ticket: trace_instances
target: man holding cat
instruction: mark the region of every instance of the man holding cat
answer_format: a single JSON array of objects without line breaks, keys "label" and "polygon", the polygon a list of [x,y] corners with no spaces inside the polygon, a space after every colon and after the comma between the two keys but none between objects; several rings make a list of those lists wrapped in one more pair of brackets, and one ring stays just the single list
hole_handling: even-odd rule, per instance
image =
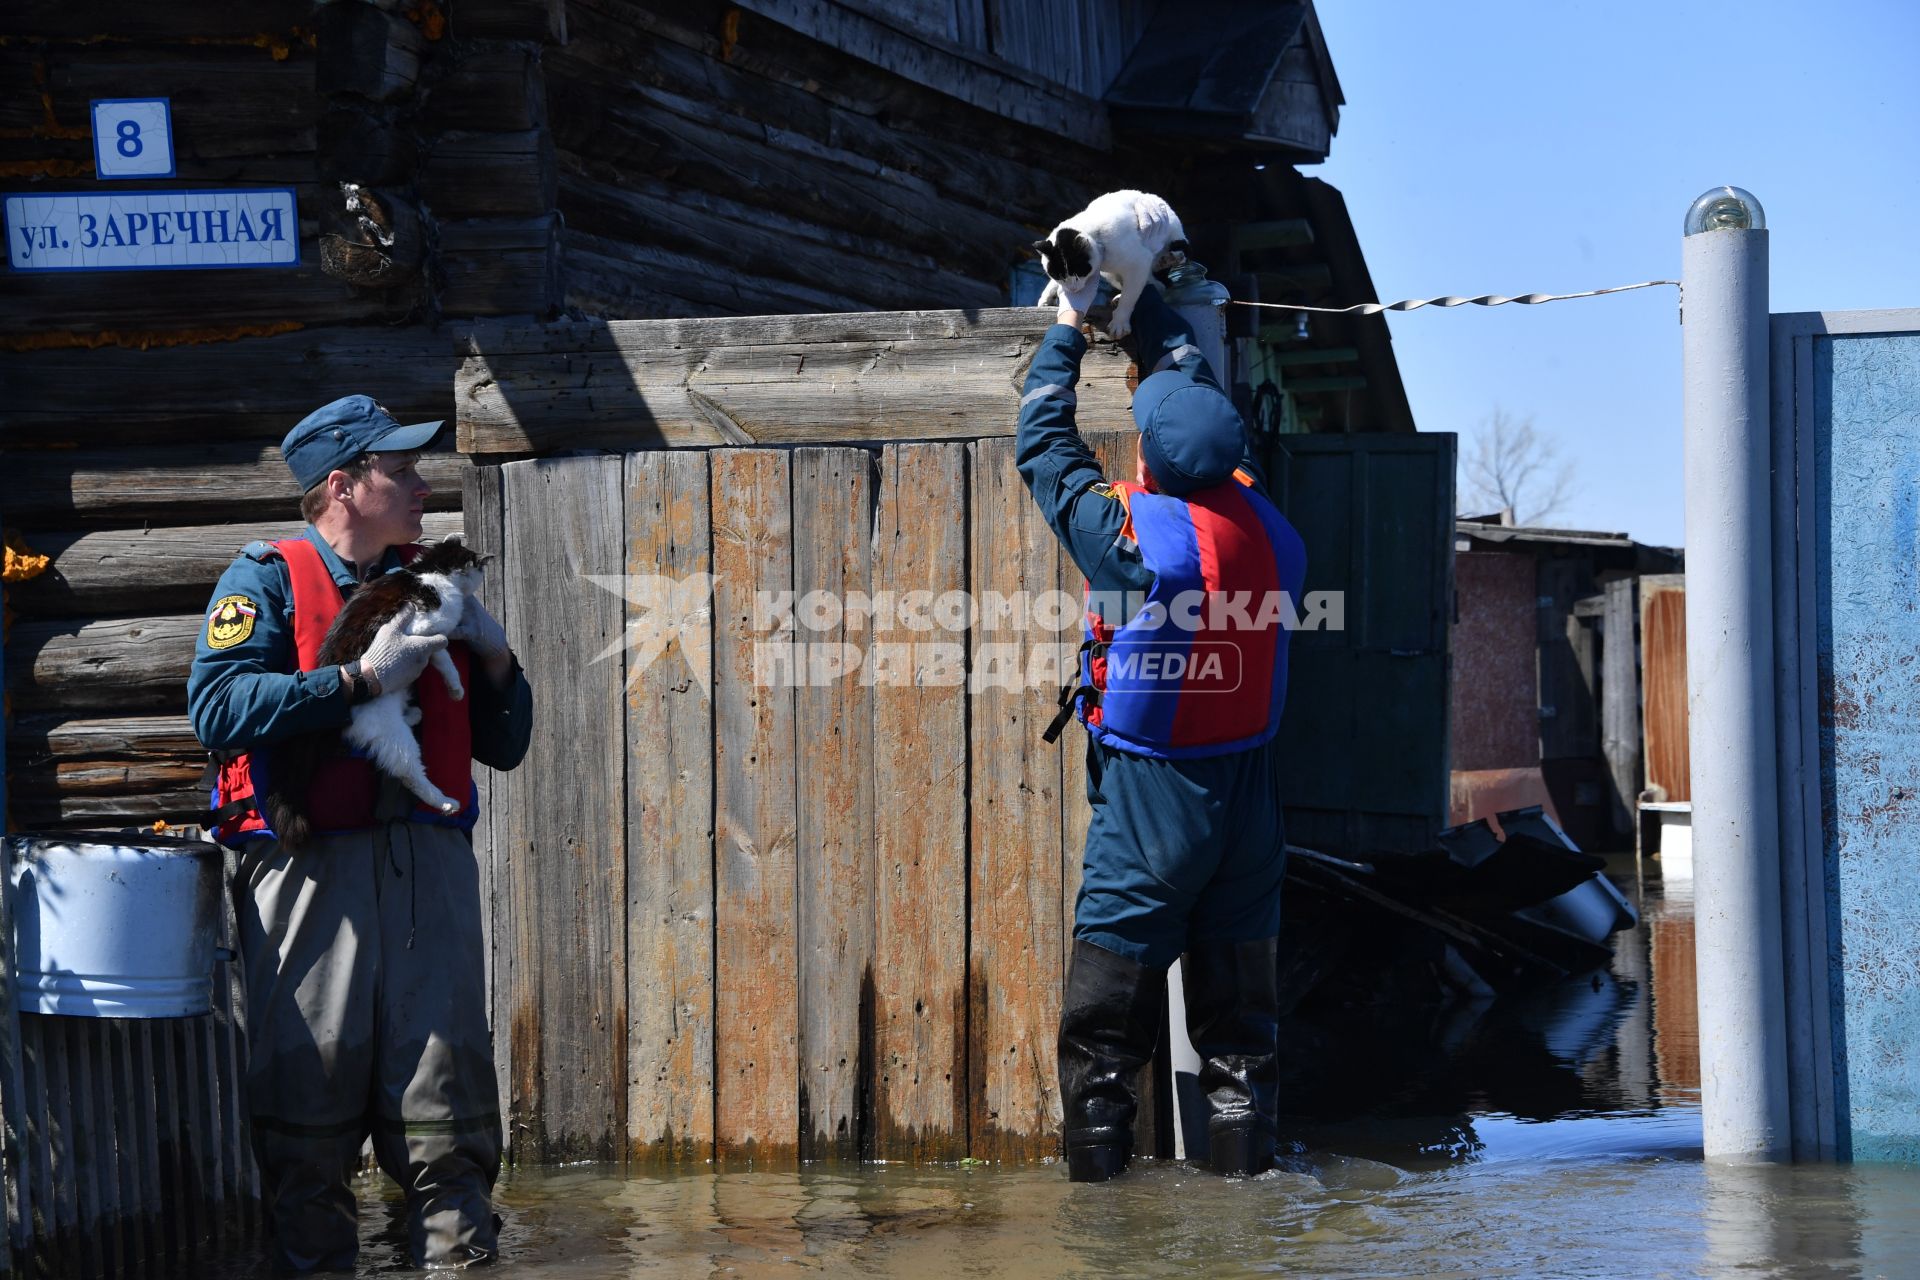
[{"label": "man holding cat", "polygon": [[1131,315],[1141,380],[1131,406],[1140,431],[1133,479],[1110,484],[1076,430],[1074,389],[1087,343],[1080,326],[1100,279],[1096,274],[1079,292],[1066,292],[1026,379],[1017,440],[1018,469],[1053,530],[1088,579],[1087,631],[1078,686],[1065,693],[1050,739],[1075,711],[1087,729],[1089,824],[1059,1038],[1059,1066],[1069,1177],[1098,1182],[1121,1174],[1131,1159],[1138,1071],[1152,1056],[1165,1015],[1165,972],[1181,956],[1190,1037],[1203,1062],[1199,1083],[1208,1100],[1209,1163],[1222,1174],[1258,1174],[1274,1160],[1278,1085],[1276,955],[1284,848],[1273,741],[1284,701],[1288,636],[1282,625],[1303,585],[1305,559],[1302,541],[1269,499],[1238,413],[1194,344],[1191,330],[1150,285],[1141,289]]},{"label": "man holding cat", "polygon": [[254,799],[273,769],[276,741],[349,723],[352,706],[419,679],[447,636],[388,635],[348,666],[318,666],[316,653],[329,621],[358,586],[402,567],[416,553],[427,489],[416,464],[443,424],[402,425],[367,396],[348,396],[309,414],[282,443],[309,525],[300,537],[250,544],[219,580],[187,688],[194,732],[216,756],[215,830],[241,852],[235,895],[246,981],[250,1054],[247,1094],[277,1270],[352,1268],[359,1243],[352,1179],[369,1133],[379,1162],[407,1193],[409,1252],[417,1265],[459,1266],[493,1257],[498,1245],[489,1196],[500,1165],[501,1134],[487,1003],[481,905],[469,833],[475,816],[470,763],[511,770],[525,755],[531,736],[531,692],[499,625],[476,600],[467,604],[451,650],[470,672],[465,703],[441,701],[459,721],[420,726],[433,769],[466,777],[466,809],[448,818],[426,808],[363,759],[332,757],[306,783],[314,836],[296,852],[280,846]]}]

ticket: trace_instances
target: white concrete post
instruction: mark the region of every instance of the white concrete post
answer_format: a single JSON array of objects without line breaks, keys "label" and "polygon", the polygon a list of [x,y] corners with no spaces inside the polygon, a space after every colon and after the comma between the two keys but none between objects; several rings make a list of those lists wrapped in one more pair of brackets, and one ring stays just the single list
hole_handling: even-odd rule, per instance
[{"label": "white concrete post", "polygon": [[1772,648],[1770,477],[1768,239],[1758,202],[1734,188],[1717,188],[1697,201],[1688,218],[1682,274],[1688,669],[1699,1026],[1705,1154],[1710,1160],[1746,1161],[1786,1160],[1790,1150]]}]

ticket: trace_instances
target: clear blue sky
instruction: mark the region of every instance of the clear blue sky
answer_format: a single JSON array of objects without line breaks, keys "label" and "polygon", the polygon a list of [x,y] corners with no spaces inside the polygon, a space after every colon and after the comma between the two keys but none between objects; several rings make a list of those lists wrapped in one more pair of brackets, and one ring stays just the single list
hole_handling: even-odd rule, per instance
[{"label": "clear blue sky", "polygon": [[[1773,0],[1619,0],[1609,4],[1556,0],[1319,0],[1318,10],[1347,101],[1328,163],[1304,170],[1343,190],[1381,300],[1454,294],[1562,292],[1678,276],[1682,220],[1693,197],[1721,182],[1744,187],[1763,202],[1770,234],[1772,311],[1920,307],[1920,0],[1834,0],[1818,5]],[[1576,467],[1578,492],[1554,524],[1627,532],[1644,541],[1679,546],[1684,532],[1677,289],[1525,307],[1430,309],[1389,316],[1396,354],[1420,430],[1462,432],[1462,444],[1496,406],[1534,421]]]}]

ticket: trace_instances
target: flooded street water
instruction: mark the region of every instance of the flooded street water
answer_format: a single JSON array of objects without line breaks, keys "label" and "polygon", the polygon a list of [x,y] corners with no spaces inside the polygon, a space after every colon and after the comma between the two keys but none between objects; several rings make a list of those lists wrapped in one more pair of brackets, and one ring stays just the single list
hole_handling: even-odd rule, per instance
[{"label": "flooded street water", "polygon": [[[507,1273],[593,1280],[638,1276],[1223,1276],[1274,1272],[1318,1276],[1908,1276],[1920,1274],[1920,1170],[1870,1167],[1720,1168],[1701,1161],[1690,885],[1639,880],[1627,858],[1615,861],[1615,879],[1642,908],[1641,927],[1620,937],[1611,976],[1456,1016],[1433,1060],[1367,1075],[1378,1096],[1341,1121],[1290,1122],[1296,1147],[1281,1169],[1252,1180],[1223,1180],[1175,1161],[1147,1161],[1118,1183],[1073,1187],[1058,1167],[902,1167],[624,1177],[601,1166],[510,1172],[498,1190]],[[396,1193],[379,1177],[363,1180],[361,1276],[385,1275],[404,1265]],[[196,1278],[255,1275],[258,1252],[193,1268]]]}]

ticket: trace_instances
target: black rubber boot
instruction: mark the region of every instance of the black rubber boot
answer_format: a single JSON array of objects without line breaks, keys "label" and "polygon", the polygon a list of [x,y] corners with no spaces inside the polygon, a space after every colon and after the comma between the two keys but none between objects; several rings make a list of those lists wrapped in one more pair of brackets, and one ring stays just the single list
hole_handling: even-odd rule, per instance
[{"label": "black rubber boot", "polygon": [[1065,1123],[1065,1151],[1070,1181],[1081,1182],[1106,1181],[1124,1172],[1132,1157],[1138,1071],[1151,1059],[1165,1012],[1165,970],[1153,971],[1090,942],[1076,939],[1064,998],[1058,1048],[1060,1084]]},{"label": "black rubber boot", "polygon": [[1202,1062],[1199,1082],[1209,1108],[1209,1166],[1222,1175],[1252,1175],[1272,1168],[1276,1143],[1278,1002],[1276,976],[1276,938],[1246,942],[1198,944],[1183,958],[1182,973],[1190,1038]]}]

